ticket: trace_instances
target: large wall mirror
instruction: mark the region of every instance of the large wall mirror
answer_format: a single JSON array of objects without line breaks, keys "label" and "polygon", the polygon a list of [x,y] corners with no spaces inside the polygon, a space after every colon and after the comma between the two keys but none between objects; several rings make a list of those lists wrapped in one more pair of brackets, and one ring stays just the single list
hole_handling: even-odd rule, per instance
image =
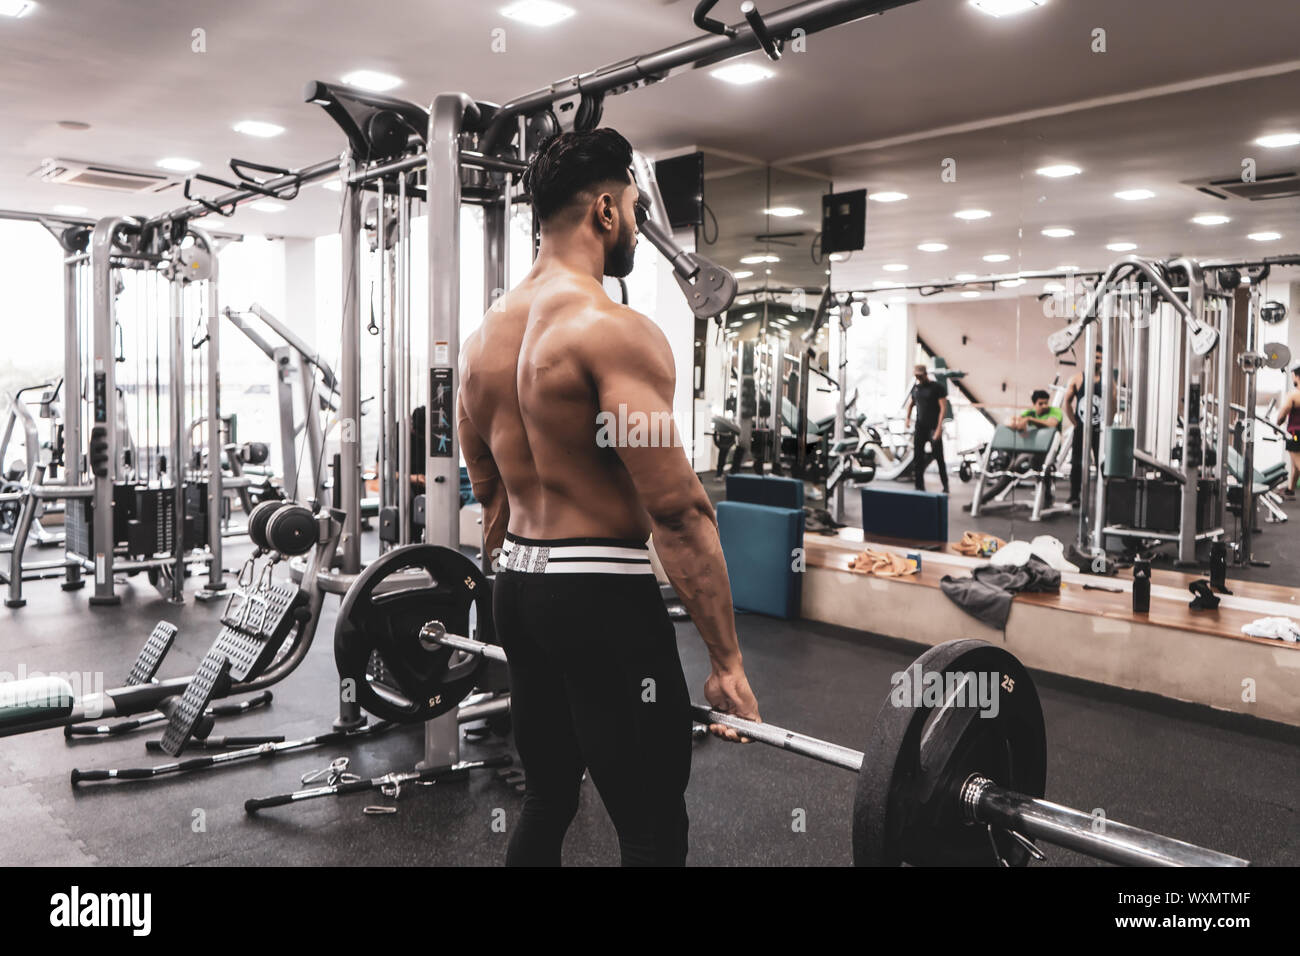
[{"label": "large wall mirror", "polygon": [[805,337],[830,276],[829,261],[819,250],[822,196],[831,190],[830,180],[814,172],[754,165],[705,153],[704,162],[706,220],[699,232],[698,250],[737,275],[739,293],[730,311],[700,331],[707,337],[696,379],[704,383],[696,418],[708,418],[715,441],[697,452],[697,470],[715,470],[721,456],[734,463],[735,449],[757,438],[757,451],[742,466],[772,470],[774,456],[771,435],[792,430],[800,414],[799,368],[804,351],[809,353],[804,415],[809,419],[833,414],[835,398],[830,385],[826,335]]},{"label": "large wall mirror", "polygon": [[[1286,361],[1300,361],[1300,324],[1291,315],[1300,287],[1300,177],[1296,145],[1300,114],[1288,76],[1258,78],[835,156],[826,162],[837,189],[868,188],[867,248],[831,265],[834,290],[858,290],[870,303],[871,317],[856,323],[849,336],[849,376],[877,427],[903,450],[910,437],[902,412],[917,363],[946,378],[954,416],[944,427],[943,447],[950,489],[949,539],[969,529],[1028,540],[1043,534],[1125,564],[1136,556],[1153,555],[1158,566],[1208,569],[1210,541],[1225,544],[1227,574],[1280,584],[1300,584],[1278,550],[1286,532],[1280,502],[1291,463],[1276,411],[1295,384]],[[1049,337],[1079,317],[1103,274],[1131,255],[1150,263],[1179,299],[1201,301],[1199,316],[1219,331],[1219,347],[1203,359],[1189,354],[1191,329],[1142,272],[1118,283],[1099,309],[1107,318],[1059,354],[1048,347]],[[1006,429],[1025,418],[1060,421],[1059,438],[1030,453],[1005,441]],[[1222,484],[1195,497],[1190,521],[1183,514],[1184,445],[1191,430],[1196,481]],[[1252,522],[1241,515],[1240,481],[1248,452],[1264,487]],[[1080,394],[1090,377],[1097,409],[1087,413]],[[941,487],[932,461],[924,477],[929,490]],[[1092,437],[1074,423],[1097,421]],[[849,522],[860,522],[849,497]]]},{"label": "large wall mirror", "polygon": [[[1300,176],[1295,139],[1278,132],[1300,128],[1300,112],[1286,75],[1247,80],[872,148],[844,151],[797,170],[704,155],[706,213],[697,248],[737,274],[740,293],[731,311],[697,335],[697,420],[709,421],[714,441],[697,447],[697,471],[717,474],[736,465],[736,448],[749,443],[755,453],[739,467],[791,473],[794,418],[809,430],[835,414],[842,366],[849,419],[872,429],[876,481],[915,485],[915,419],[907,416],[918,365],[946,387],[948,415],[940,428],[944,475],[928,442],[924,483],[929,491],[949,487],[949,539],[971,529],[1006,539],[1044,536],[1120,563],[1151,554],[1158,565],[1207,567],[1210,542],[1223,543],[1228,575],[1297,585],[1276,545],[1284,528],[1280,498],[1294,469],[1276,413],[1295,384],[1289,368],[1300,360],[1300,324],[1290,315],[1300,293]],[[825,256],[820,243],[822,196],[860,188],[868,190],[865,249]],[[1205,358],[1188,353],[1194,330],[1141,269],[1118,265],[1126,256],[1142,259],[1184,305],[1194,298],[1199,318],[1217,329],[1220,346]],[[1104,274],[1114,266],[1132,273],[1112,288],[1097,310],[1106,318],[1059,352],[1048,341],[1082,314]],[[1252,521],[1242,517],[1240,482],[1248,459],[1265,486]],[[804,341],[827,280],[844,307]],[[851,488],[841,501],[840,520],[861,528],[859,497]],[[1216,487],[1185,500],[1187,475]],[[828,475],[806,472],[814,501]]]}]

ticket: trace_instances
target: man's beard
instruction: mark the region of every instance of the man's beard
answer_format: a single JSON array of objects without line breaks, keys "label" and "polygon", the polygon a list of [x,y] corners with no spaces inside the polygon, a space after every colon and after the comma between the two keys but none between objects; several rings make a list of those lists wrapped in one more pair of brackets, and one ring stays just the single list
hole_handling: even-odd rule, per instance
[{"label": "man's beard", "polygon": [[617,278],[623,278],[630,274],[634,267],[636,242],[635,233],[628,229],[625,234],[620,236],[618,244],[607,253],[603,269],[604,275]]}]

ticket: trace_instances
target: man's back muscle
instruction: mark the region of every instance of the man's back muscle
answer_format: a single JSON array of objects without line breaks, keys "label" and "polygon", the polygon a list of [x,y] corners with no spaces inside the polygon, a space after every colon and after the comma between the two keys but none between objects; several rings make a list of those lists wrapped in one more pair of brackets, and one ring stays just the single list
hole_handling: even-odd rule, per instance
[{"label": "man's back muscle", "polygon": [[631,480],[615,449],[597,444],[597,393],[586,358],[611,321],[620,321],[623,308],[611,302],[598,282],[563,270],[528,278],[489,310],[479,330],[467,340],[462,356],[462,402],[474,426],[490,448],[510,504],[509,531],[529,538],[610,537],[644,540],[649,535],[649,523]]}]

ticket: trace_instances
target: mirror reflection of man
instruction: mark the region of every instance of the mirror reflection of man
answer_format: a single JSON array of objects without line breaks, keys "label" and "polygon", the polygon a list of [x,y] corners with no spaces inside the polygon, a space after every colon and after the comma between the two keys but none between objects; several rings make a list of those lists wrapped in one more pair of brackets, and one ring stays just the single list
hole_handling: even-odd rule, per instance
[{"label": "mirror reflection of man", "polygon": [[913,462],[914,483],[917,490],[924,490],[924,473],[927,466],[926,449],[927,444],[938,469],[941,485],[945,494],[949,492],[949,480],[943,452],[942,428],[947,412],[948,404],[947,389],[945,384],[930,377],[926,365],[919,364],[914,367],[915,382],[906,404],[906,420],[910,427],[913,411],[916,415]]},{"label": "mirror reflection of man", "polygon": [[1015,431],[1026,432],[1038,428],[1060,428],[1063,410],[1050,405],[1050,395],[1046,390],[1038,389],[1031,394],[1032,406],[1009,419],[1006,424]]},{"label": "mirror reflection of man", "polygon": [[1282,495],[1288,499],[1295,499],[1297,484],[1300,480],[1300,363],[1291,368],[1292,389],[1287,395],[1278,413],[1277,424],[1286,430],[1285,448],[1288,456],[1288,480]]},{"label": "mirror reflection of man", "polygon": [[[1063,410],[1073,429],[1070,475],[1070,489],[1069,504],[1073,507],[1079,506],[1084,459],[1083,446],[1084,430],[1079,423],[1084,416],[1081,409],[1084,391],[1084,373],[1082,369],[1073,375],[1069,381],[1065,395],[1062,401]],[[1102,347],[1097,345],[1094,358],[1091,413],[1089,417],[1092,431],[1091,446],[1091,459],[1093,464],[1097,464],[1102,413]]]}]

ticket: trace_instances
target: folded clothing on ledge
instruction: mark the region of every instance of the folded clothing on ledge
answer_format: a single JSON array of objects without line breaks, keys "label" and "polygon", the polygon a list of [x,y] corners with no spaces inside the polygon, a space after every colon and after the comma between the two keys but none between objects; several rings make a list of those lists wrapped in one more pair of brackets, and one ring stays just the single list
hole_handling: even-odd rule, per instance
[{"label": "folded clothing on ledge", "polygon": [[979,566],[967,577],[957,578],[946,575],[940,581],[941,590],[962,609],[984,623],[999,629],[1005,628],[1015,594],[1022,592],[1060,592],[1061,574],[1038,557],[1031,555],[1022,567],[1003,567],[991,564]]}]

